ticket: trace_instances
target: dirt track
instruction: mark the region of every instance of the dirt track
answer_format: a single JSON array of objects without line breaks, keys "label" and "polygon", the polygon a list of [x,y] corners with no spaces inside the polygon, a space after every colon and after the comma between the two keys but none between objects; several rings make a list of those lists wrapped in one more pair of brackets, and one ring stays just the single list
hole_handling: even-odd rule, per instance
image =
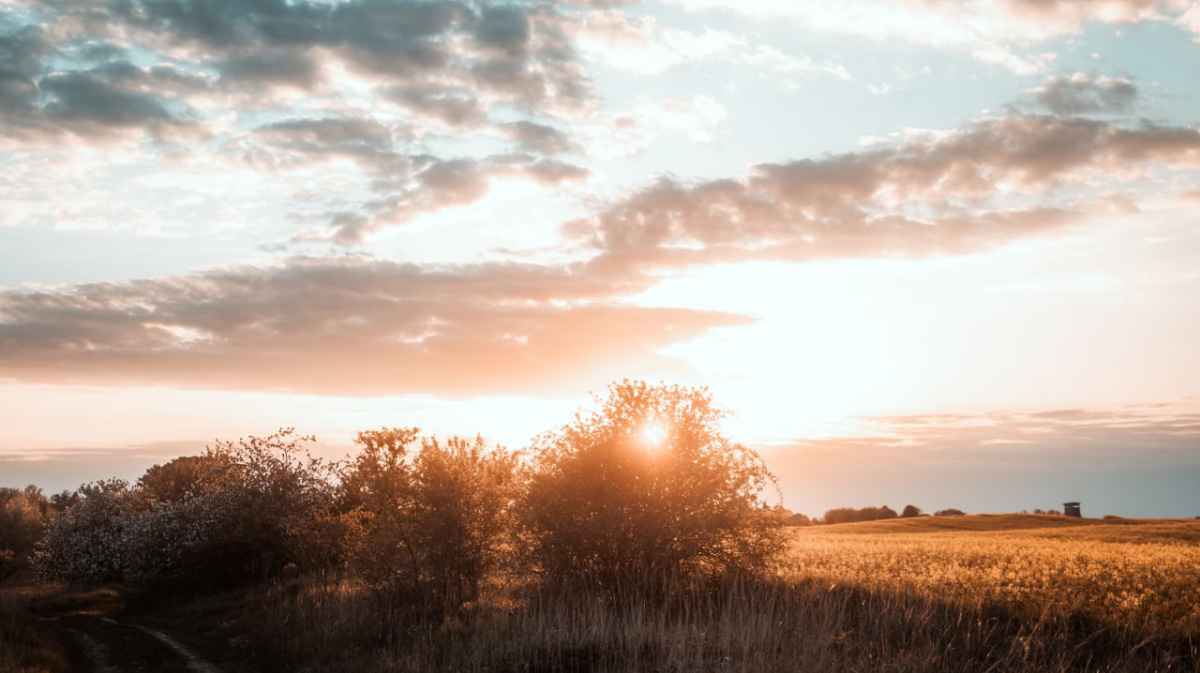
[{"label": "dirt track", "polygon": [[148,627],[120,622],[112,618],[87,615],[73,615],[58,619],[58,626],[64,630],[72,644],[70,655],[74,671],[85,673],[221,673],[221,669],[201,659],[187,648],[165,633]]}]

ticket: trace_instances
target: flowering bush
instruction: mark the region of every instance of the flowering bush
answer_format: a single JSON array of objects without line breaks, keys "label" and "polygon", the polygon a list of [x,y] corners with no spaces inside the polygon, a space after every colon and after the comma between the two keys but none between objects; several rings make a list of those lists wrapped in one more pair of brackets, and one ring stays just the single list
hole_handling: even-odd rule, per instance
[{"label": "flowering bush", "polygon": [[329,536],[314,534],[317,522],[333,508],[331,469],[303,452],[301,443],[313,440],[286,429],[266,437],[219,443],[201,456],[181,458],[150,469],[134,487],[118,479],[85,485],[71,498],[62,515],[51,523],[37,548],[34,559],[37,572],[47,579],[100,582],[123,580],[146,582],[184,578],[194,586],[222,586],[273,574],[289,563],[329,557],[314,548],[328,549]]},{"label": "flowering bush", "polygon": [[144,504],[126,480],[111,479],[83,485],[78,491],[78,501],[49,523],[41,540],[37,543],[32,562],[35,572],[44,578],[52,580],[106,582],[124,579],[127,567],[127,531],[133,518],[144,508]]}]

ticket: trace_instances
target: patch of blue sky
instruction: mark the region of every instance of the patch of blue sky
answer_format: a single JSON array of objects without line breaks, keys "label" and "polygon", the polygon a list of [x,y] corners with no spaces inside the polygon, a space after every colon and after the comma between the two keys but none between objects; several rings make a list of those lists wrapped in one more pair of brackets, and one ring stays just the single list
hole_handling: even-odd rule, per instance
[{"label": "patch of blue sky", "polygon": [[0,227],[0,287],[10,288],[34,285],[52,285],[125,280],[184,275],[229,262],[231,257],[262,255],[245,241],[221,241],[211,237],[195,236],[179,239],[141,236],[122,231],[60,231],[45,227]]},{"label": "patch of blue sky", "polygon": [[1200,80],[1197,76],[1197,65],[1200,61],[1200,46],[1189,32],[1178,26],[1165,23],[1144,23],[1126,27],[1090,26],[1075,41],[1071,48],[1063,51],[1056,65],[1056,71],[1066,74],[1077,72],[1130,79],[1138,88],[1140,97],[1135,113],[1163,124],[1188,125],[1200,123]]}]

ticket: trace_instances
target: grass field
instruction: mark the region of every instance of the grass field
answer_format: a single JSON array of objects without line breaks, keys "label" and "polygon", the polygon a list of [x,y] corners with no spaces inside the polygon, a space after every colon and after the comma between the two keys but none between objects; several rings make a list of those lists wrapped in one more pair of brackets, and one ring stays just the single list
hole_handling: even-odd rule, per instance
[{"label": "grass field", "polygon": [[664,599],[629,593],[620,601],[576,588],[498,579],[485,599],[437,623],[405,624],[383,630],[369,592],[353,582],[336,578],[298,578],[180,604],[168,601],[144,616],[202,646],[229,671],[644,671],[979,672],[990,671],[1107,672],[1200,671],[1200,521],[1104,521],[1030,515],[985,515],[876,522],[793,529],[794,541],[777,577],[677,588]]},{"label": "grass field", "polygon": [[619,601],[565,587],[502,586],[488,599],[435,626],[403,628],[381,645],[369,595],[350,583],[320,584],[299,580],[237,596],[238,607],[218,599],[205,602],[191,622],[219,620],[232,625],[231,614],[247,615],[233,628],[265,669],[329,671],[846,671],[1097,671],[1200,671],[1200,522],[1079,520],[1055,516],[987,515],[853,524],[794,529],[794,541],[777,578],[766,581],[731,581],[715,587],[678,588],[668,600],[624,599]]}]

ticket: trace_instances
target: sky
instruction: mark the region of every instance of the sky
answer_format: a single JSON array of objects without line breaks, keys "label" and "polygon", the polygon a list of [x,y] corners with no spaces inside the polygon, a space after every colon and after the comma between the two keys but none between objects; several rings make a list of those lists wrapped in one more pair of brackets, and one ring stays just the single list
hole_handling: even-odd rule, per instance
[{"label": "sky", "polygon": [[726,433],[764,455],[789,509],[817,515],[833,507],[886,505],[991,512],[1057,508],[1079,499],[1085,515],[1200,516],[1200,3],[1187,0],[527,0],[2,0],[0,16],[0,485],[35,483],[56,491],[108,476],[135,478],[147,467],[223,440],[291,427],[317,436],[326,455],[344,455],[356,431],[406,425],[521,447],[624,378],[705,386],[727,411]]}]

